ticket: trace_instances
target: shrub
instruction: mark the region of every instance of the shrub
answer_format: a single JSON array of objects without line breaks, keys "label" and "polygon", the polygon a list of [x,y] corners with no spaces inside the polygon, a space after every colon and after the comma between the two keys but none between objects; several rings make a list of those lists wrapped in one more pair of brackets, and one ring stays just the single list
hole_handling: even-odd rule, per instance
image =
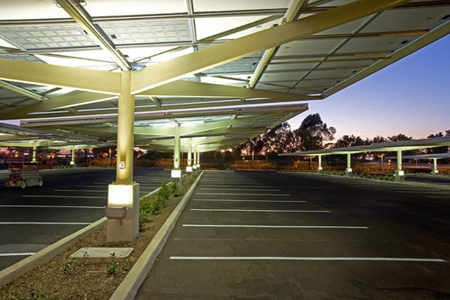
[{"label": "shrub", "polygon": [[[46,299],[46,295],[42,294],[40,290],[35,288],[33,284],[30,284],[29,287],[28,292],[29,292],[28,296],[26,296],[22,297],[21,295],[17,294],[14,295],[12,299],[15,300],[37,300]],[[56,298],[54,299],[56,300]]]},{"label": "shrub", "polygon": [[66,274],[74,274],[80,271],[84,266],[88,264],[87,255],[87,253],[85,253],[83,261],[76,258],[70,257],[70,254],[66,254],[66,260],[63,265],[63,272]]},{"label": "shrub", "polygon": [[112,256],[112,260],[111,263],[106,266],[106,270],[107,274],[112,275],[118,274],[120,273],[124,273],[129,270],[130,270],[133,264],[132,260],[129,258],[128,257],[124,263],[117,262],[115,258],[115,253],[112,253],[111,256]]},{"label": "shrub", "polygon": [[171,194],[173,189],[170,183],[162,183],[162,184],[159,191],[158,192],[158,196],[160,196],[167,200],[168,200]]},{"label": "shrub", "polygon": [[165,207],[166,202],[166,198],[165,198],[161,195],[157,194],[159,195],[151,202],[151,213],[155,214],[156,213],[160,211],[161,211],[162,208]]}]

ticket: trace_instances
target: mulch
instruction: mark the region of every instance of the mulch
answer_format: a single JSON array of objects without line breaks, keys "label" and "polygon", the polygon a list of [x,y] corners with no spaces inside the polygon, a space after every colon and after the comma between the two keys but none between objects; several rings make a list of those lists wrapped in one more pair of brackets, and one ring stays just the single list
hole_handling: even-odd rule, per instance
[{"label": "mulch", "polygon": [[[161,227],[179,202],[182,197],[171,197],[168,202],[166,207],[159,213],[152,216],[150,221],[143,224],[143,228],[136,240],[132,242],[106,243],[106,227],[102,228],[81,240],[61,254],[56,256],[49,262],[27,273],[4,286],[0,287],[0,300],[45,299],[38,296],[42,295],[48,300],[54,299],[65,300],[73,299],[74,300],[102,300],[109,299],[115,290],[126,276],[125,272],[112,275],[107,274],[107,264],[87,264],[67,274],[62,270],[67,261],[66,256],[83,247],[130,247],[134,248],[131,258],[131,262],[136,262]],[[30,285],[32,285],[34,290],[35,298],[31,297]]]}]

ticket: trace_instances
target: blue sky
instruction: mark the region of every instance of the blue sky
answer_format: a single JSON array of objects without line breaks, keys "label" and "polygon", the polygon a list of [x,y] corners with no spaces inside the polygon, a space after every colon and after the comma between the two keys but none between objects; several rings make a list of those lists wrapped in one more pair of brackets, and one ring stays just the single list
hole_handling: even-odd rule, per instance
[{"label": "blue sky", "polygon": [[288,121],[296,129],[308,114],[319,113],[324,122],[337,129],[336,138],[346,135],[354,134],[366,138],[371,138],[377,135],[390,136],[401,133],[411,136],[416,139],[425,137],[430,134],[450,130],[450,34],[378,72],[333,95],[323,101],[310,102],[308,111]]}]

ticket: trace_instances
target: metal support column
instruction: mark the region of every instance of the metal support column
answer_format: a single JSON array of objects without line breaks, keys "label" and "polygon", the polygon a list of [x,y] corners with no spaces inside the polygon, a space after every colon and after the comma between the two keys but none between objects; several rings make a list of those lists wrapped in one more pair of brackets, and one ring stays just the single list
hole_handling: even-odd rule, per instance
[{"label": "metal support column", "polygon": [[195,173],[197,170],[197,148],[194,144],[193,149],[193,169]]},{"label": "metal support column", "polygon": [[405,175],[403,170],[402,169],[402,150],[397,150],[397,169],[395,172],[395,181],[397,181],[399,182],[404,180]]},{"label": "metal support column", "polygon": [[437,163],[437,158],[433,158],[433,167],[432,174],[438,174]]},{"label": "metal support column", "polygon": [[352,173],[351,162],[351,153],[347,153],[347,166],[345,171],[346,175],[350,175]]},{"label": "metal support column", "polygon": [[318,166],[317,171],[320,172],[323,170],[322,165],[322,155],[318,155]]},{"label": "metal support column", "polygon": [[171,179],[178,182],[178,188],[180,191],[182,187],[181,178],[181,169],[180,148],[181,141],[180,136],[180,128],[178,125],[175,129],[174,142],[174,151],[173,168],[171,172]]},{"label": "metal support column", "polygon": [[188,139],[188,144],[187,161],[187,165],[186,169],[187,175],[191,175],[192,171],[192,150],[191,139]]},{"label": "metal support column", "polygon": [[75,150],[73,147],[71,150],[71,158],[70,165],[75,165]]},{"label": "metal support column", "polygon": [[32,155],[32,163],[37,163],[37,146],[33,146]]},{"label": "metal support column", "polygon": [[134,115],[135,99],[131,92],[130,86],[131,82],[131,71],[126,71],[121,73],[121,90],[118,103],[117,153],[116,174],[116,182],[108,186],[108,206],[106,209],[106,216],[108,217],[107,230],[107,242],[128,241],[132,241],[137,237],[139,230],[139,184],[133,181],[133,156],[134,134]]}]

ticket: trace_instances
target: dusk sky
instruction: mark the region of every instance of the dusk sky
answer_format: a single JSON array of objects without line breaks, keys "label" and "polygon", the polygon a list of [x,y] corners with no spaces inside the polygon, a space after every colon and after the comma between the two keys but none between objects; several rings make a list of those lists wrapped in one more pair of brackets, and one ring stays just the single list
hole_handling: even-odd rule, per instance
[{"label": "dusk sky", "polygon": [[382,70],[321,101],[309,102],[309,110],[302,114],[288,121],[293,129],[297,128],[305,117],[310,114],[319,113],[324,123],[337,129],[336,138],[346,135],[354,134],[366,138],[371,138],[377,135],[390,136],[401,133],[411,136],[416,139],[424,138],[430,134],[450,130],[450,34]]}]

